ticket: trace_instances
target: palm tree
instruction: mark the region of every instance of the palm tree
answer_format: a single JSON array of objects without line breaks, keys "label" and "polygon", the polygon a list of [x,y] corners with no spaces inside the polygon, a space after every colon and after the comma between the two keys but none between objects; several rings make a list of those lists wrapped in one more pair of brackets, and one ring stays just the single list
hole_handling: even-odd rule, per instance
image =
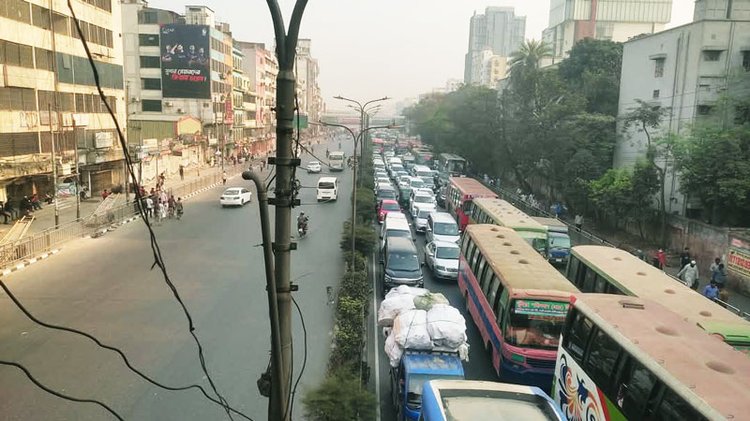
[{"label": "palm tree", "polygon": [[520,69],[538,69],[541,59],[552,56],[552,50],[550,45],[543,41],[531,40],[525,40],[518,50],[512,53],[510,63],[509,65],[511,73]]}]

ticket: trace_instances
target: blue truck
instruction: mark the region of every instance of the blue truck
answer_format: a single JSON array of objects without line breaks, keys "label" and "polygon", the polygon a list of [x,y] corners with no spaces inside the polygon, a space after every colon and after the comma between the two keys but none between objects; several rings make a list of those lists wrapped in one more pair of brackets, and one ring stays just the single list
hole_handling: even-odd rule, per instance
[{"label": "blue truck", "polygon": [[423,351],[405,349],[397,368],[390,368],[392,401],[397,410],[398,420],[403,421],[407,420],[418,421],[421,409],[423,386],[425,382],[438,379],[459,380],[464,379],[464,369],[458,353],[449,351]]},{"label": "blue truck", "polygon": [[570,254],[571,244],[568,227],[566,224],[558,219],[543,217],[533,217],[534,220],[547,227],[548,231],[547,257],[549,262],[554,266],[567,266]]}]

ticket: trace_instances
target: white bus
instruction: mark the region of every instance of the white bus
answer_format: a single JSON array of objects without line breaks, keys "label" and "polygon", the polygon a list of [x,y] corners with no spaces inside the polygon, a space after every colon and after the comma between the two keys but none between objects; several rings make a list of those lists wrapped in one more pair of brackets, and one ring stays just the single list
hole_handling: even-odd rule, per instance
[{"label": "white bus", "polygon": [[343,171],[345,166],[345,157],[344,152],[340,151],[329,152],[329,165],[330,171]]}]

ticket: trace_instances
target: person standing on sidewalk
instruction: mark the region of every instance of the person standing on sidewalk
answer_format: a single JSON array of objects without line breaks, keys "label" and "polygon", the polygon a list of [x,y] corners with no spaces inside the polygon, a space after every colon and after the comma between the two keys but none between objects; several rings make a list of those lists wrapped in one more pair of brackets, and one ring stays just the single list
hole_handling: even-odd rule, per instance
[{"label": "person standing on sidewalk", "polygon": [[148,195],[145,200],[146,204],[146,216],[149,217],[153,217],[154,204],[154,200],[152,195]]},{"label": "person standing on sidewalk", "polygon": [[222,177],[223,185],[226,185],[227,179],[227,174],[225,170],[222,174]]},{"label": "person standing on sidewalk", "polygon": [[574,220],[574,224],[578,232],[581,232],[582,226],[584,220],[583,215],[579,214],[576,214]]},{"label": "person standing on sidewalk", "polygon": [[178,197],[178,198],[175,204],[175,208],[177,219],[180,220],[183,214],[184,209],[183,208],[183,202],[181,201],[181,197]]},{"label": "person standing on sidewalk", "polygon": [[696,290],[699,284],[699,273],[696,261],[692,260],[689,264],[686,265],[678,272],[677,277],[681,279],[689,288]]},{"label": "person standing on sidewalk", "polygon": [[692,261],[692,258],[689,249],[689,247],[685,247],[683,251],[680,255],[680,266],[684,268],[687,265]]},{"label": "person standing on sidewalk", "polygon": [[666,254],[663,249],[659,249],[656,254],[656,258],[658,266],[657,267],[663,271],[666,266]]},{"label": "person standing on sidewalk", "polygon": [[181,164],[179,167],[179,174],[181,181],[184,181],[184,166]]}]

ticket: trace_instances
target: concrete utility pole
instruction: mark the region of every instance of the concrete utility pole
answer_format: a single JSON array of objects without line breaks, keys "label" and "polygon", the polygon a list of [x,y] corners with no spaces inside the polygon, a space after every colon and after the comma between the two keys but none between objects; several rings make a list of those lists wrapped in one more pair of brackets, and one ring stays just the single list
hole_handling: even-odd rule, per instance
[{"label": "concrete utility pole", "polygon": [[290,252],[296,245],[291,242],[291,208],[296,203],[294,187],[293,170],[301,161],[292,154],[293,125],[295,106],[295,81],[294,67],[300,24],[308,0],[297,0],[292,13],[288,33],[277,0],[267,0],[274,27],[276,50],[279,66],[277,78],[276,106],[277,128],[277,157],[269,157],[269,164],[276,165],[275,197],[270,203],[276,206],[275,240],[273,247],[275,258],[274,276],[276,285],[269,285],[268,295],[274,293],[278,305],[276,314],[271,310],[272,344],[272,364],[271,397],[269,403],[269,420],[290,421],[289,407],[291,388],[291,348],[292,344],[291,313],[291,292],[297,288],[290,283]]}]

